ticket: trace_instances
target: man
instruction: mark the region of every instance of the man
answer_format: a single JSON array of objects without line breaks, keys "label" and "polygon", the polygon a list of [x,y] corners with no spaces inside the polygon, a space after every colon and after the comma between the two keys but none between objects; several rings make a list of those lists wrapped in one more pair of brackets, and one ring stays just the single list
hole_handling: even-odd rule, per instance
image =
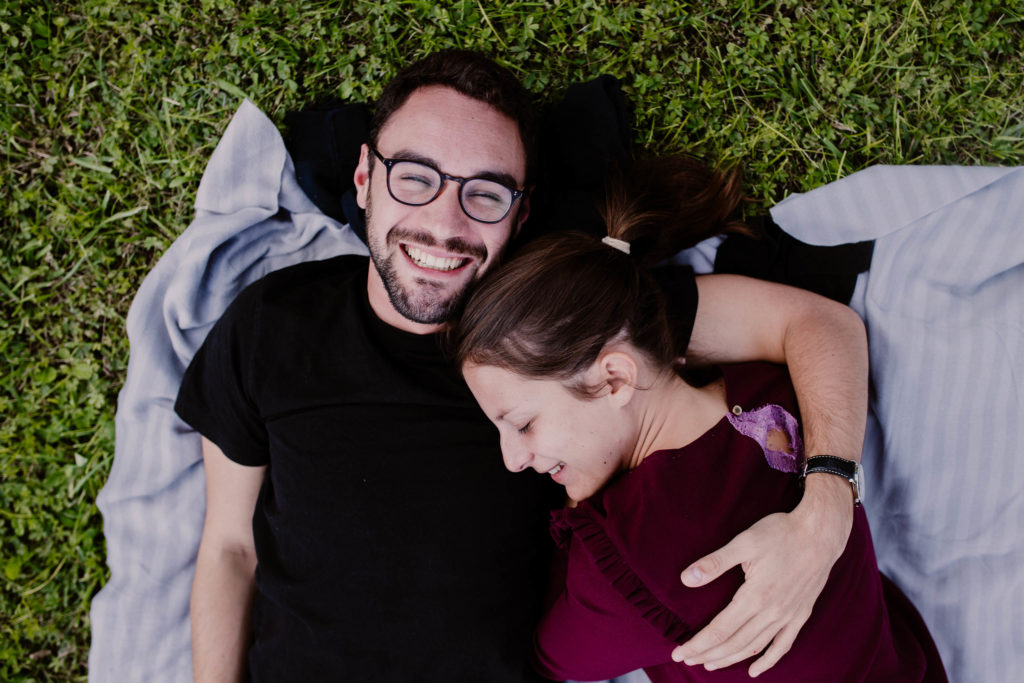
[{"label": "man", "polygon": [[[195,680],[237,680],[248,665],[253,679],[437,680],[530,680],[525,654],[541,581],[543,525],[551,491],[543,480],[506,475],[493,432],[437,346],[436,335],[458,308],[469,287],[495,264],[527,216],[531,139],[525,92],[506,72],[470,53],[441,53],[408,68],[386,88],[355,174],[358,202],[364,208],[372,266],[355,256],[285,269],[245,291],[213,329],[186,375],[176,409],[203,434],[208,507],[192,593],[192,636]],[[789,362],[805,413],[808,452],[858,457],[866,400],[863,331],[853,313],[804,293],[736,278],[716,277],[699,280],[700,303],[689,349],[716,362],[752,357]],[[736,602],[682,653],[692,662],[721,666],[750,657],[775,642],[754,667],[767,667],[790,646],[850,529],[852,498],[848,484],[835,476],[811,475],[804,500],[794,513],[765,519],[752,531],[691,569],[704,582],[740,562],[748,574],[747,599]],[[701,646],[701,640],[725,641],[724,648]]]}]

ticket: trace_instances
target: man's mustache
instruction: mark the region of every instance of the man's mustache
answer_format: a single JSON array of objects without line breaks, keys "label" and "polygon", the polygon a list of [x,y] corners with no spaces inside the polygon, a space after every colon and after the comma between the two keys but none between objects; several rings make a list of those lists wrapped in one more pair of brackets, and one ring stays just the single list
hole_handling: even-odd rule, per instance
[{"label": "man's mustache", "polygon": [[488,253],[486,248],[482,245],[472,244],[459,237],[453,237],[440,242],[427,232],[403,228],[398,226],[391,228],[387,236],[387,242],[389,246],[395,246],[399,241],[419,244],[426,247],[439,247],[453,253],[474,257],[482,262],[486,260]]}]

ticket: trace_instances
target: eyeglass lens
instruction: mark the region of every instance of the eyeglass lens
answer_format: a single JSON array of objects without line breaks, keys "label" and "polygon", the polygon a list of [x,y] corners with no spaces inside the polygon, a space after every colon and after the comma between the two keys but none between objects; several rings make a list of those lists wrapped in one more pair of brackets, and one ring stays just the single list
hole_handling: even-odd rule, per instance
[{"label": "eyeglass lens", "polygon": [[[437,170],[417,162],[405,161],[398,161],[392,165],[389,175],[389,188],[396,200],[413,205],[421,205],[429,203],[438,195],[442,182],[442,177]],[[514,199],[512,191],[499,183],[489,180],[477,178],[472,178],[462,182],[460,189],[460,202],[464,211],[471,217],[482,222],[495,222],[501,220],[507,213]]]}]

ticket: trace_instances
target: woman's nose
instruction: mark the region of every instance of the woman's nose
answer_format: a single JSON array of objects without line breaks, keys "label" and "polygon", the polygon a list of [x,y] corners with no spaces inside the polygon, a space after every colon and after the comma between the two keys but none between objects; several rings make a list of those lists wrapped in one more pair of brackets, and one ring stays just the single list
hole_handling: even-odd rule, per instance
[{"label": "woman's nose", "polygon": [[501,444],[503,459],[507,469],[512,472],[519,472],[525,470],[530,464],[533,458],[532,453],[521,445],[515,444],[512,439],[502,437]]}]

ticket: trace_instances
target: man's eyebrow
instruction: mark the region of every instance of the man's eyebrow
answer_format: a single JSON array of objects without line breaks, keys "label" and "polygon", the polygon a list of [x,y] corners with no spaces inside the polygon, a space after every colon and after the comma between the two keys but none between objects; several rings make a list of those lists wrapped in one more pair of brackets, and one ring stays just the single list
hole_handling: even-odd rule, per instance
[{"label": "man's eyebrow", "polygon": [[388,157],[397,160],[411,161],[420,163],[437,168],[438,164],[434,159],[412,151],[404,149],[397,151]]},{"label": "man's eyebrow", "polygon": [[[466,178],[475,178],[493,181],[512,189],[519,189],[519,184],[515,177],[508,173],[499,171],[483,171]],[[430,166],[442,172],[445,172],[435,160],[431,158],[409,150],[398,150],[391,158],[399,160],[416,162]]]},{"label": "man's eyebrow", "polygon": [[490,172],[485,171],[471,177],[492,181],[511,189],[519,189],[519,184],[514,177],[510,174],[502,172]]}]

